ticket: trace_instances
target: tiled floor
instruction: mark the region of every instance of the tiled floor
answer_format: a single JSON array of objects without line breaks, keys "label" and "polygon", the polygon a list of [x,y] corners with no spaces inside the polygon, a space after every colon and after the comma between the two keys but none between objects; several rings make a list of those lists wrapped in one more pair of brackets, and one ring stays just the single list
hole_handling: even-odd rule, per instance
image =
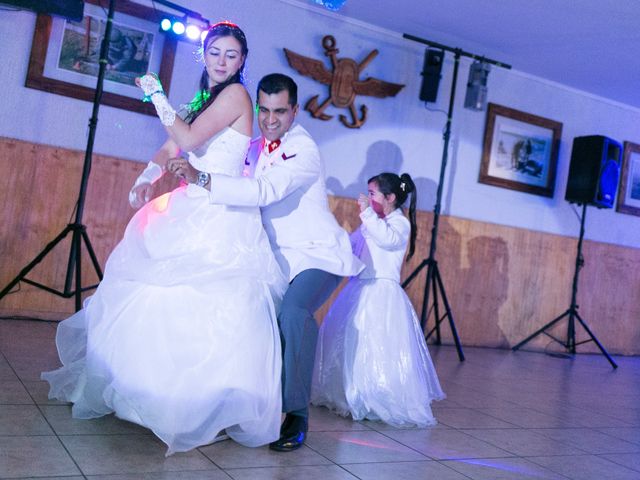
[{"label": "tiled floor", "polygon": [[565,479],[587,480],[640,479],[640,357],[615,357],[620,367],[615,371],[601,355],[579,355],[572,359],[552,357],[544,354],[487,349],[465,348],[466,361],[460,364],[454,348],[429,346],[448,399],[433,405],[440,425],[426,429],[397,429],[373,422],[351,422],[322,409],[313,409],[307,446],[293,453],[274,453],[265,448],[249,449],[227,441],[165,458],[163,444],[143,428],[109,417],[91,421],[72,420],[69,406],[47,400],[47,385],[39,380],[40,372],[58,366],[53,340],[55,324],[0,319],[0,478],[113,479],[176,479],[187,480],[214,479],[385,479],[474,480]]}]

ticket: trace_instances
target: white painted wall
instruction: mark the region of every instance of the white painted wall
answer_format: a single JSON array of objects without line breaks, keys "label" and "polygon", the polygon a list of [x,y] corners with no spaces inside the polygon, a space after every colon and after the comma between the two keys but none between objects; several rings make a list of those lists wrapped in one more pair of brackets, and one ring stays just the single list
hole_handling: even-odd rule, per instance
[{"label": "white painted wall", "polygon": [[[298,119],[317,139],[326,162],[328,183],[333,194],[354,197],[366,188],[366,178],[383,170],[411,173],[420,189],[419,205],[422,210],[433,210],[443,150],[443,133],[449,100],[453,62],[452,54],[447,54],[437,102],[426,106],[419,100],[424,45],[402,39],[401,34],[384,31],[323,10],[304,0],[262,0],[260,10],[251,0],[182,0],[177,3],[198,12],[213,21],[228,19],[241,25],[249,39],[249,90],[254,96],[256,83],[263,74],[278,71],[290,74],[298,81],[302,106],[314,94],[326,99],[328,88],[293,71],[286,62],[282,48],[327,61],[320,41],[326,33],[335,36],[341,56],[361,60],[373,49],[381,51],[363,74],[407,85],[394,99],[357,98],[355,103],[369,106],[369,119],[360,130],[347,129],[336,119],[342,112],[330,106],[326,112],[337,116],[323,123],[302,110]],[[442,214],[576,237],[579,229],[578,208],[564,200],[573,137],[596,134],[640,143],[640,111],[517,71],[493,68],[489,77],[489,101],[563,123],[563,127],[554,198],[548,198],[478,183],[486,113],[463,109],[469,60],[462,57],[459,76],[442,202]],[[0,136],[84,150],[92,103],[23,87],[36,17],[32,12],[4,12],[0,10],[0,86]],[[166,136],[158,120],[148,116],[101,105],[94,152],[146,162]],[[640,218],[605,209],[587,208],[586,239],[640,248]],[[180,42],[174,70],[170,98],[175,105],[188,101],[196,88],[201,66],[194,62],[193,45]],[[433,41],[428,32],[408,32]],[[472,53],[483,54],[481,47]]]}]

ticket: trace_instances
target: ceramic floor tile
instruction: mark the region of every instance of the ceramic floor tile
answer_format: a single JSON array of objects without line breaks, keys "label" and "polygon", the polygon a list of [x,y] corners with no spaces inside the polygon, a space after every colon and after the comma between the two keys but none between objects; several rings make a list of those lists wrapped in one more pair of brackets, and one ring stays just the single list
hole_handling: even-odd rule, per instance
[{"label": "ceramic floor tile", "polygon": [[215,470],[217,467],[201,453],[196,450],[184,453],[177,453],[165,458],[166,445],[152,435],[76,435],[59,437],[84,474],[89,475],[124,473],[144,473],[189,470]]},{"label": "ceramic floor tile", "polygon": [[[400,428],[392,426],[380,421],[365,421],[360,422],[369,429],[380,432],[407,431],[421,430],[446,429],[450,429],[452,428],[442,423],[437,423],[436,425],[425,427],[404,427]],[[433,414],[436,416],[436,422],[438,418],[437,414]]]},{"label": "ceramic floor tile", "polygon": [[331,462],[306,446],[292,452],[277,452],[269,450],[267,446],[256,448],[251,448],[245,447],[231,440],[228,440],[204,447],[199,448],[200,451],[217,465],[224,469],[232,468],[255,467],[263,467],[305,465],[324,465],[331,464]]},{"label": "ceramic floor tile", "polygon": [[483,413],[478,410],[472,409],[462,408],[460,409],[450,409],[439,411],[438,421],[443,424],[455,428],[518,428],[513,424]]},{"label": "ceramic floor tile", "polygon": [[51,476],[73,476],[81,473],[58,439],[54,436],[0,436],[0,478],[17,478]]},{"label": "ceramic floor tile", "polygon": [[[637,453],[631,453],[629,454],[615,454],[601,455],[601,457],[606,459],[619,465],[621,465],[637,472],[640,473],[640,455]],[[637,477],[640,478],[640,475]]]},{"label": "ceramic floor tile", "polygon": [[357,478],[339,466],[335,465],[330,465],[326,466],[279,467],[266,468],[236,469],[227,470],[227,473],[235,480],[289,480],[293,479],[316,480],[357,480]]},{"label": "ceramic floor tile", "polygon": [[503,409],[495,409],[481,408],[477,410],[482,413],[499,419],[519,427],[530,428],[545,428],[564,427],[569,428],[575,425],[567,419],[534,411],[521,407],[512,407]]},{"label": "ceramic floor tile", "polygon": [[639,476],[638,472],[626,467],[617,464],[600,456],[590,455],[576,456],[531,457],[529,460],[567,477],[573,480],[638,480]]},{"label": "ceramic floor tile", "polygon": [[83,476],[67,476],[59,477],[61,476],[49,477],[50,476],[43,477],[37,476],[39,477],[31,477],[27,478],[23,477],[19,480],[83,480],[87,478]]},{"label": "ceramic floor tile", "polygon": [[629,424],[606,413],[600,413],[584,409],[581,407],[572,405],[567,402],[559,402],[555,399],[552,401],[546,402],[537,402],[535,405],[531,406],[532,410],[538,411],[546,414],[561,418],[566,422],[568,427],[588,427],[595,428],[611,426],[618,426],[623,427]]},{"label": "ceramic floor tile", "polygon": [[117,418],[113,415],[109,415],[94,419],[74,419],[71,415],[71,407],[66,405],[54,406],[45,405],[40,407],[47,421],[58,435],[85,435],[90,434],[97,435],[120,434],[140,434],[147,435],[152,433],[147,429],[140,426]]},{"label": "ceramic floor tile", "polygon": [[350,463],[382,462],[393,461],[420,461],[426,459],[423,455],[407,447],[380,433],[372,431],[363,431],[361,432],[313,432],[309,434],[307,444],[310,448],[337,464]]},{"label": "ceramic floor tile", "polygon": [[418,431],[406,431],[386,432],[384,433],[399,442],[433,459],[485,458],[498,457],[509,457],[510,453],[495,446],[455,430],[422,430]]},{"label": "ceramic floor tile", "polygon": [[28,392],[31,397],[37,405],[71,405],[67,402],[62,402],[57,400],[48,398],[49,390],[49,383],[45,381],[39,380],[34,381],[24,381],[22,382],[25,388]]},{"label": "ceramic floor tile", "polygon": [[618,453],[636,453],[640,458],[640,445],[625,441],[597,431],[592,429],[577,428],[579,429],[534,429],[530,431],[546,436],[553,439],[576,447],[588,453],[595,454]]},{"label": "ceramic floor tile", "polygon": [[442,461],[443,464],[465,475],[465,478],[470,478],[474,480],[567,480],[565,477],[523,458],[512,457],[510,458],[478,459],[474,459],[450,461]]},{"label": "ceramic floor tile", "polygon": [[308,444],[295,452],[281,453],[269,451],[267,447],[245,448],[229,440],[165,458],[166,446],[146,429],[110,416],[90,421],[71,419],[69,405],[47,398],[48,384],[40,380],[40,372],[59,366],[54,340],[56,325],[41,322],[9,321],[0,323],[0,478],[75,480],[156,480],[289,479],[293,478],[341,480],[427,479],[444,480],[581,480],[640,479],[640,357],[617,357],[620,368],[613,371],[601,355],[577,355],[572,358],[557,358],[537,352],[465,348],[466,362],[459,362],[455,346],[429,346],[447,399],[431,404],[439,423],[435,427],[399,429],[377,422],[354,422],[322,408],[311,408]]},{"label": "ceramic floor tile", "polygon": [[0,354],[0,381],[14,381],[18,380],[18,377],[6,359]]},{"label": "ceramic floor tile", "polygon": [[155,472],[151,473],[120,474],[110,475],[103,475],[87,476],[86,478],[90,480],[229,480],[229,475],[222,470],[217,469],[215,470],[189,471]]},{"label": "ceramic floor tile", "polygon": [[360,480],[431,480],[435,479],[440,480],[469,480],[467,477],[444,465],[435,461],[423,461],[421,462],[402,462],[354,464],[348,464],[342,465],[346,470],[352,473]]},{"label": "ceramic floor tile", "polygon": [[605,433],[614,437],[622,439],[640,445],[640,427],[615,427],[611,428],[600,428],[597,430]]},{"label": "ceramic floor tile", "polygon": [[21,382],[17,380],[0,380],[0,404],[26,404],[33,405],[34,402],[29,393]]},{"label": "ceramic floor tile", "polygon": [[[640,427],[640,409],[636,407],[634,408],[615,408],[608,412],[608,415],[626,423],[629,426],[636,426]],[[636,398],[636,403],[638,398],[640,398],[640,393]]]},{"label": "ceramic floor tile", "polygon": [[54,434],[37,407],[33,405],[0,405],[0,435],[51,435]]},{"label": "ceramic floor tile", "polygon": [[336,431],[367,430],[370,428],[361,422],[355,422],[349,417],[343,417],[336,414],[323,407],[311,407],[309,414],[309,431]]},{"label": "ceramic floor tile", "polygon": [[49,371],[59,366],[57,364],[45,358],[39,357],[33,357],[29,354],[25,356],[7,356],[8,361],[18,377],[23,381],[39,381],[42,371]]},{"label": "ceramic floor tile", "polygon": [[477,429],[475,430],[465,430],[466,433],[480,440],[496,446],[517,456],[567,455],[580,455],[586,453],[579,449],[528,430],[520,429]]}]

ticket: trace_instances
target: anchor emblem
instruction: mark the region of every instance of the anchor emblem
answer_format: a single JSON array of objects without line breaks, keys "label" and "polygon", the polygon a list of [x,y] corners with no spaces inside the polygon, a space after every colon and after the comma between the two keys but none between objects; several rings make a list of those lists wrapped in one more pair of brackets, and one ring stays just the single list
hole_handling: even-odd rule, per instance
[{"label": "anchor emblem", "polygon": [[346,116],[341,114],[339,118],[343,125],[349,128],[359,128],[366,122],[368,110],[364,103],[360,108],[360,117],[354,103],[356,95],[364,95],[382,98],[395,95],[405,86],[369,77],[362,81],[358,79],[362,71],[379,53],[377,49],[372,50],[358,65],[353,59],[345,58],[337,59],[339,49],[335,48],[337,42],[333,36],[327,35],[322,38],[322,45],[325,50],[325,55],[329,57],[334,71],[327,70],[322,61],[301,55],[285,48],[284,51],[290,66],[303,75],[308,76],[319,82],[330,86],[330,96],[320,104],[318,101],[319,95],[314,96],[306,103],[305,108],[315,118],[326,121],[332,119],[333,115],[329,115],[323,112],[330,103],[339,108],[348,108],[351,115],[350,123]]}]

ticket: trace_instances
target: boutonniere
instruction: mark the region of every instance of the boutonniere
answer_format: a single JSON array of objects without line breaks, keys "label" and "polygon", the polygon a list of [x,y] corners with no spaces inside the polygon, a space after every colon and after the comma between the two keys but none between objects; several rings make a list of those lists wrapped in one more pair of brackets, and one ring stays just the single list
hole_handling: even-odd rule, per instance
[{"label": "boutonniere", "polygon": [[282,156],[281,156],[283,160],[284,161],[285,161],[296,156],[296,154],[294,154],[290,156],[285,156],[287,155],[283,152]]}]

